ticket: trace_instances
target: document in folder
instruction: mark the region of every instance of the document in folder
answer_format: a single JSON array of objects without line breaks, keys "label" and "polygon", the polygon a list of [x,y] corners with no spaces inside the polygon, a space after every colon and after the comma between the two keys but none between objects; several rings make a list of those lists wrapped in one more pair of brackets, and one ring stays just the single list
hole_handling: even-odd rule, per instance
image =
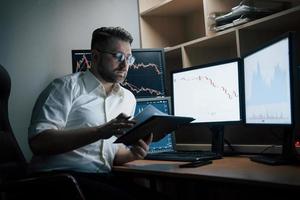
[{"label": "document in folder", "polygon": [[114,143],[123,143],[126,145],[132,145],[140,139],[144,138],[152,133],[154,142],[159,140],[163,138],[167,134],[177,129],[181,126],[189,123],[195,119],[190,117],[175,116],[166,114],[157,109],[153,105],[148,105],[144,110],[134,117],[134,120],[137,122],[134,127],[126,131],[126,133],[118,138]]}]

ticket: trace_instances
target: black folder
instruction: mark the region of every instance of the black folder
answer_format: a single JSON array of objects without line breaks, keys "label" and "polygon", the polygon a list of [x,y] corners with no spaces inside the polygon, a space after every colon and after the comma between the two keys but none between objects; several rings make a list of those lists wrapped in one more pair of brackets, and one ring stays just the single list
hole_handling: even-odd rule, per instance
[{"label": "black folder", "polygon": [[168,115],[163,113],[150,104],[139,114],[134,119],[138,122],[134,127],[130,129],[123,135],[118,138],[114,143],[123,143],[126,145],[131,145],[135,143],[140,139],[144,138],[152,133],[153,135],[153,143],[161,139],[166,135],[182,126],[187,124],[194,120],[194,118],[188,117]]}]

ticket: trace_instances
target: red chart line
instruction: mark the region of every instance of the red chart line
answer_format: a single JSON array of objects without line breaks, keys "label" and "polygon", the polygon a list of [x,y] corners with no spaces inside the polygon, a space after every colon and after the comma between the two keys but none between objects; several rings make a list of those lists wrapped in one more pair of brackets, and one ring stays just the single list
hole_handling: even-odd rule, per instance
[{"label": "red chart line", "polygon": [[[76,63],[76,71],[81,71],[81,70],[82,67],[80,67],[85,65],[88,70],[89,69],[91,68],[90,63],[85,55],[83,55],[81,59],[79,59]],[[82,65],[83,63],[84,65]]]},{"label": "red chart line", "polygon": [[214,88],[219,89],[230,99],[231,99],[235,98],[239,96],[236,91],[232,90],[234,91],[229,91],[226,87],[222,86],[218,86],[215,81],[207,76],[196,76],[198,77],[188,78],[180,78],[179,81],[193,81],[197,80],[202,81],[207,81],[210,85],[210,86]]},{"label": "red chart line", "polygon": [[155,65],[157,64],[151,63],[147,64],[141,63],[137,63],[139,64],[134,64],[129,67],[129,68],[134,70],[142,68],[146,69],[147,68],[153,68],[155,72],[159,75],[163,73],[159,70],[159,66]]},{"label": "red chart line", "polygon": [[127,86],[129,89],[135,93],[137,93],[137,94],[141,92],[147,92],[151,94],[159,95],[163,94],[160,91],[149,88],[147,88],[143,87],[139,88],[136,86],[130,83],[125,81],[125,82],[122,83],[123,86]]}]

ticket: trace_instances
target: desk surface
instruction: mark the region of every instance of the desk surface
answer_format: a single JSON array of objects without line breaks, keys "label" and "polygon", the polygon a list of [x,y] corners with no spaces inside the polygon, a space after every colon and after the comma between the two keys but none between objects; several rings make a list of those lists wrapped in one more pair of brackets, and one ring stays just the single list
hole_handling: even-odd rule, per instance
[{"label": "desk surface", "polygon": [[113,169],[114,172],[121,174],[145,176],[155,176],[164,177],[183,178],[205,180],[228,182],[249,183],[277,186],[300,187],[300,166],[285,165],[279,166],[271,166],[253,162],[247,157],[240,156],[238,157],[225,157],[222,159],[214,160],[212,164],[207,165],[195,168],[179,168],[178,166],[180,162],[163,161],[145,160],[141,160],[130,162],[122,166],[115,166]]}]

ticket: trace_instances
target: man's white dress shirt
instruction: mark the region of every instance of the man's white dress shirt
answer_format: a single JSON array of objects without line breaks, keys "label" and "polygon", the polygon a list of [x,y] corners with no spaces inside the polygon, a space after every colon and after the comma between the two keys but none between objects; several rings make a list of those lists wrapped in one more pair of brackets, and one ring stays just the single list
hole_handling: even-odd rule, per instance
[{"label": "man's white dress shirt", "polygon": [[[116,84],[111,93],[107,95],[103,86],[90,71],[86,71],[73,74],[54,80],[41,94],[34,107],[28,133],[30,138],[41,133],[43,131],[49,129],[63,130],[99,126],[109,121],[122,113],[133,116],[136,103],[134,95],[128,90]],[[113,163],[113,159],[121,144],[113,144],[116,138],[114,136],[108,139],[98,141],[69,152],[57,155],[45,156],[34,156],[31,161],[30,166],[30,170],[35,171],[64,170],[72,170],[82,172],[109,172]]]}]

